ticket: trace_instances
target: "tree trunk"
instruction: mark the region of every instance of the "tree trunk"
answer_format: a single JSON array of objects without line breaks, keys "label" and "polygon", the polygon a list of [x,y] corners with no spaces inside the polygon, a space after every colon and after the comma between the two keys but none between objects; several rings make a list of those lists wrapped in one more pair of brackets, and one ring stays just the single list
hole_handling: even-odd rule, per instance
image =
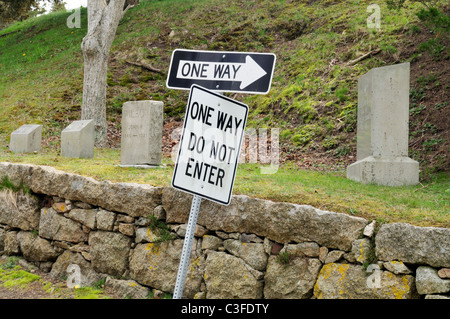
[{"label": "tree trunk", "polygon": [[105,147],[107,143],[106,126],[106,93],[107,67],[108,55],[104,52],[102,50],[95,38],[87,36],[83,41],[82,45],[84,58],[84,74],[83,99],[81,119],[94,119],[95,125],[95,143],[97,147]]},{"label": "tree trunk", "polygon": [[125,13],[131,6],[126,4],[126,0],[110,0],[108,4],[105,0],[88,0],[88,33],[83,39],[81,46],[84,58],[84,72],[83,95],[81,120],[94,119],[96,136],[95,143],[96,147],[103,147],[107,146],[106,103],[107,69],[108,59],[112,43],[114,39],[119,22]]}]

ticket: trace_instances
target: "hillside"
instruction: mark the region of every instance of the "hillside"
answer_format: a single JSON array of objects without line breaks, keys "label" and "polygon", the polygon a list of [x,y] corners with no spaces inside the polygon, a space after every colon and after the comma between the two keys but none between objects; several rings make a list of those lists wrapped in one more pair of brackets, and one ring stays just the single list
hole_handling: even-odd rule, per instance
[{"label": "hillside", "polygon": [[[372,68],[407,61],[411,62],[410,135],[410,157],[421,162],[421,180],[429,178],[431,173],[450,170],[450,152],[449,59],[448,33],[444,38],[446,42],[437,49],[422,44],[437,37],[415,16],[421,5],[410,5],[401,11],[388,10],[383,0],[379,2],[382,15],[381,30],[367,29],[366,20],[370,14],[366,10],[371,1],[271,1],[167,0],[163,1],[146,1],[126,14],[119,27],[109,60],[107,113],[110,148],[120,148],[120,124],[122,104],[129,100],[155,99],[165,102],[165,154],[169,156],[171,147],[175,144],[170,135],[173,129],[181,125],[188,92],[166,89],[165,82],[172,51],[177,48],[210,50],[270,52],[278,56],[271,92],[264,96],[227,94],[250,105],[249,128],[280,128],[282,161],[295,161],[298,166],[316,169],[343,168],[356,159],[356,133],[357,79]],[[20,125],[33,122],[44,125],[45,146],[52,150],[59,150],[59,132],[72,121],[80,118],[81,110],[83,62],[80,46],[82,38],[86,34],[87,16],[85,8],[81,13],[82,21],[80,29],[67,29],[66,20],[70,13],[54,13],[20,22],[0,31],[0,151],[8,154],[9,134]],[[162,72],[153,72],[129,63],[146,63]],[[356,63],[348,63],[370,52],[374,54]]]}]

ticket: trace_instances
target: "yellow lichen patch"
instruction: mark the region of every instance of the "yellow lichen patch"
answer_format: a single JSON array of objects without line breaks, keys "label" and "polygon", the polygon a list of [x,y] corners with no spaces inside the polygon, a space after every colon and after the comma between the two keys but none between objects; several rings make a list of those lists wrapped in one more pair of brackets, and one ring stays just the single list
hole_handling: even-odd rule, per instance
[{"label": "yellow lichen patch", "polygon": [[338,280],[338,284],[339,283],[345,278],[347,270],[348,270],[350,266],[347,264],[334,264],[338,266],[337,267],[336,270],[341,274],[341,278]]},{"label": "yellow lichen patch", "polygon": [[147,234],[147,236],[150,240],[155,241],[157,238],[154,233],[152,233],[151,229],[148,228],[147,231],[146,236]]},{"label": "yellow lichen patch", "polygon": [[364,241],[361,241],[360,244],[360,255],[357,259],[358,262],[361,262],[364,256]]},{"label": "yellow lichen patch", "polygon": [[346,272],[349,268],[350,266],[347,264],[329,263],[331,264],[325,264],[323,267],[319,276],[323,273],[323,279],[327,279],[328,278],[335,272],[341,273],[341,277],[338,282],[339,282],[343,279],[344,279]]},{"label": "yellow lichen patch", "polygon": [[200,257],[199,257],[194,260],[193,261],[193,265],[196,265],[194,266],[199,267],[200,261]]},{"label": "yellow lichen patch", "polygon": [[67,205],[66,207],[65,203],[54,203],[52,206],[53,209],[57,212],[66,212],[67,210]]},{"label": "yellow lichen patch", "polygon": [[[320,290],[317,285],[317,282],[314,288],[314,296],[318,299],[323,299],[323,292],[321,291]],[[317,286],[317,290],[316,288]]]},{"label": "yellow lichen patch", "polygon": [[149,252],[149,254],[154,255],[159,255],[160,253],[160,249],[159,245],[155,245],[154,243],[150,243],[148,244],[147,245],[146,250],[150,251]]},{"label": "yellow lichen patch", "polygon": [[[320,272],[317,280],[314,286],[314,291],[313,289],[314,296],[318,299],[323,299],[323,293],[320,286],[323,281],[328,279],[333,275],[340,274],[340,278],[337,280],[337,284],[341,283],[341,282],[345,277],[350,266],[351,265],[345,264],[332,263],[328,264],[325,264],[322,268]],[[345,293],[344,289],[340,289],[339,294],[342,295]]]},{"label": "yellow lichen patch", "polygon": [[320,285],[320,281],[325,279],[329,277],[331,273],[329,267],[324,267],[328,265],[325,265],[321,270],[319,274],[318,278],[314,286],[313,292],[315,297],[318,299],[322,299],[323,297],[323,293],[321,290]]},{"label": "yellow lichen patch", "polygon": [[384,276],[387,276],[386,280],[391,283],[393,283],[390,287],[389,286],[390,290],[387,294],[392,296],[396,299],[408,299],[408,298],[407,294],[410,292],[411,288],[410,283],[408,279],[411,276],[402,276],[401,280],[398,280],[396,275],[392,273],[388,272],[384,272]]},{"label": "yellow lichen patch", "polygon": [[[190,271],[193,272],[197,269],[195,268],[198,268],[200,263],[200,257],[197,258],[193,260],[192,261],[190,268]],[[193,277],[193,276],[194,275],[190,276]]]}]

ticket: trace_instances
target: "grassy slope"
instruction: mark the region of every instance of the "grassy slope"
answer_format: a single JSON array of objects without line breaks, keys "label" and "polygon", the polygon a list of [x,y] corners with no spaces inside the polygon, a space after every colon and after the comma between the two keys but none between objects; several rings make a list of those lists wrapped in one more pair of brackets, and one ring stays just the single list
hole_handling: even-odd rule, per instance
[{"label": "grassy slope", "polygon": [[[354,160],[356,119],[357,79],[372,68],[401,61],[413,61],[418,55],[402,55],[404,39],[411,36],[410,29],[417,19],[414,13],[418,7],[413,5],[400,13],[387,10],[382,1],[382,31],[371,30],[366,27],[368,1],[271,1],[168,0],[147,2],[129,11],[119,27],[110,58],[108,78],[108,116],[111,132],[120,132],[121,105],[127,100],[154,99],[165,101],[166,119],[182,119],[188,92],[166,89],[164,76],[128,65],[125,61],[144,62],[167,72],[171,53],[176,48],[272,52],[277,53],[277,64],[271,92],[265,96],[233,94],[232,97],[248,103],[251,111],[248,126],[253,127],[280,127],[283,159],[301,162],[304,155],[317,160],[325,158],[341,167]],[[69,161],[58,157],[60,131],[72,121],[79,118],[82,93],[83,60],[79,44],[86,32],[86,11],[82,10],[82,29],[67,29],[65,22],[70,13],[55,13],[16,24],[0,32],[0,146],[3,160],[32,162],[53,165],[63,169],[104,179],[146,182],[157,185],[167,185],[171,175],[136,171],[120,171],[111,164],[117,162],[118,151],[111,150],[99,151],[94,161]],[[429,176],[424,186],[395,189],[353,183],[345,179],[342,172],[321,174],[299,171],[289,163],[273,175],[260,175],[255,165],[241,165],[234,192],[266,198],[311,204],[323,208],[367,217],[449,227],[449,180],[447,174]],[[48,155],[20,157],[9,154],[7,147],[10,133],[20,125],[31,122],[43,124],[45,144]],[[382,49],[381,53],[352,66],[346,66],[347,62],[375,49]],[[424,163],[421,148],[415,148],[411,155]]]},{"label": "grassy slope", "polygon": [[59,134],[69,121],[80,118],[75,112],[81,108],[75,105],[81,100],[83,62],[80,47],[81,40],[86,30],[78,29],[69,29],[65,27],[65,21],[67,14],[55,13],[38,18],[33,18],[22,23],[18,23],[7,29],[2,31],[2,33],[16,32],[2,38],[0,44],[0,99],[1,103],[0,112],[0,133],[4,142],[10,133],[22,124],[31,122],[45,125],[44,134],[46,138]]}]

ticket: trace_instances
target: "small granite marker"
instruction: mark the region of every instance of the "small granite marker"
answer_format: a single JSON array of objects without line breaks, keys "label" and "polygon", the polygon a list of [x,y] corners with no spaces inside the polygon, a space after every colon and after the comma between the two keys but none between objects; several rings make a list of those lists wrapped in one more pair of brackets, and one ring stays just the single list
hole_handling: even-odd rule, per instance
[{"label": "small granite marker", "polygon": [[149,168],[161,166],[162,140],[163,118],[163,102],[148,100],[146,101],[131,101],[124,103],[122,111],[122,126],[121,149],[121,163],[120,167],[130,167]]},{"label": "small granite marker", "polygon": [[74,121],[62,131],[61,136],[61,156],[65,157],[76,158],[94,158],[94,147],[95,137],[94,124],[94,120],[81,120],[79,121]]},{"label": "small granite marker", "polygon": [[28,153],[39,152],[41,149],[42,129],[42,125],[23,125],[15,131],[11,133],[10,144],[9,148],[11,152],[16,153]]},{"label": "small granite marker", "polygon": [[357,161],[347,167],[347,178],[364,183],[374,183],[379,185],[394,186],[411,185],[419,183],[419,163],[408,157],[408,139],[410,67],[409,62],[396,65],[377,68],[371,70],[360,78],[358,84],[357,155]]}]

